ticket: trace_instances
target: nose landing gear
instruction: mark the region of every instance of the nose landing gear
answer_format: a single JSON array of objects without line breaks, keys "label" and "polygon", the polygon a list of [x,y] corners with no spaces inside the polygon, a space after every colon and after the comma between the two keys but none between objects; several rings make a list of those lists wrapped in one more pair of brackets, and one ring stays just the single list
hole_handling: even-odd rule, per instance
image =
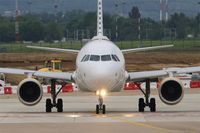
[{"label": "nose landing gear", "polygon": [[99,95],[99,99],[97,100],[99,100],[99,104],[96,105],[96,114],[100,114],[99,113],[101,110],[103,115],[104,114],[106,113],[106,106],[107,105],[103,104],[103,97]]},{"label": "nose landing gear", "polygon": [[97,113],[98,115],[101,110],[103,115],[104,114],[106,113],[106,105],[102,103],[104,102],[103,99],[106,94],[106,91],[104,90],[100,90],[102,91],[97,91],[96,94],[99,98],[98,99],[99,104],[96,105],[96,115]]}]

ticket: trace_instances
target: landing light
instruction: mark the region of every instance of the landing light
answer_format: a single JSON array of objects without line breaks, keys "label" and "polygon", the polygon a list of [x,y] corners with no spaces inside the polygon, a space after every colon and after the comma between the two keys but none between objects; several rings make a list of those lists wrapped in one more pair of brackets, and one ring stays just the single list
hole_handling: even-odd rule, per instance
[{"label": "landing light", "polygon": [[96,93],[97,96],[102,96],[102,97],[106,96],[106,90],[102,89],[103,90],[97,90]]},{"label": "landing light", "polygon": [[105,90],[101,90],[100,94],[102,97],[106,96],[106,91]]},{"label": "landing light", "polygon": [[97,96],[101,95],[100,94],[99,90],[97,90],[96,93]]}]

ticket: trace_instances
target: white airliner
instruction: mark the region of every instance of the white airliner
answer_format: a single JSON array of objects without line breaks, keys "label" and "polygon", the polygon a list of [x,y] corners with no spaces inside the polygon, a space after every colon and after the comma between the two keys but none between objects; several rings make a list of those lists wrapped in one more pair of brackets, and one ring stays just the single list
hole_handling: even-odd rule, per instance
[{"label": "white airliner", "polygon": [[141,90],[145,97],[145,99],[140,97],[138,107],[140,112],[143,112],[145,107],[148,106],[152,112],[156,112],[156,107],[155,98],[150,98],[150,82],[155,80],[162,79],[160,84],[159,93],[160,99],[165,103],[169,105],[173,105],[178,103],[183,99],[184,90],[182,82],[177,78],[173,75],[184,73],[189,73],[196,72],[200,71],[200,67],[196,67],[180,68],[157,70],[153,71],[133,72],[127,72],[125,69],[125,61],[124,54],[132,52],[137,52],[149,50],[153,50],[163,48],[172,47],[172,45],[159,46],[153,47],[137,48],[133,49],[121,50],[103,34],[103,13],[102,0],[97,0],[97,35],[80,50],[61,49],[55,48],[40,47],[32,46],[27,46],[30,48],[52,51],[61,52],[65,52],[78,54],[76,61],[76,70],[73,72],[56,72],[58,73],[50,72],[41,72],[29,70],[6,68],[0,68],[0,73],[20,74],[27,75],[27,78],[22,81],[18,86],[18,97],[21,102],[26,105],[31,106],[37,104],[42,99],[43,93],[41,83],[32,77],[39,77],[50,78],[51,80],[52,90],[51,88],[52,100],[47,98],[46,103],[46,112],[51,112],[52,108],[56,107],[58,112],[63,112],[63,103],[62,99],[57,99],[58,93],[60,92],[55,92],[55,85],[57,80],[62,80],[66,82],[75,82],[79,86],[80,90],[85,91],[89,91],[93,92],[97,94],[99,99],[99,104],[96,105],[96,112],[98,115],[101,110],[104,115],[106,111],[106,107],[103,101],[104,96],[107,92],[120,91],[123,89],[125,82],[130,81],[142,81],[146,82],[146,90]]}]

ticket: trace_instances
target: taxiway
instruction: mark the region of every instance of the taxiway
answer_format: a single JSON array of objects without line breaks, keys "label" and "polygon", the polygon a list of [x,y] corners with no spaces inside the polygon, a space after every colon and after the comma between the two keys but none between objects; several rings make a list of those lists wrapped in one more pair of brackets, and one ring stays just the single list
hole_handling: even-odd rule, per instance
[{"label": "taxiway", "polygon": [[153,133],[200,133],[200,93],[195,92],[186,92],[185,96],[181,103],[175,106],[168,106],[162,103],[156,93],[151,97],[155,97],[157,100],[157,113],[152,113],[148,111],[150,109],[146,109],[146,112],[142,113],[137,112],[137,106],[138,98],[142,97],[138,93],[132,92],[118,93],[114,95],[106,97],[105,102],[107,106],[107,114],[103,115],[95,115],[95,106],[97,102],[96,96],[85,94],[73,94],[61,95],[64,101],[64,113],[49,113],[45,113],[45,100],[47,96],[45,96],[39,104],[33,107],[27,107],[21,104],[18,100],[16,96],[0,96],[0,133],[13,133],[11,132],[20,133],[26,132],[33,133],[39,132],[46,133],[51,133],[55,132],[64,133],[103,133],[124,133],[122,132],[130,133],[135,132],[146,133],[144,132]]}]

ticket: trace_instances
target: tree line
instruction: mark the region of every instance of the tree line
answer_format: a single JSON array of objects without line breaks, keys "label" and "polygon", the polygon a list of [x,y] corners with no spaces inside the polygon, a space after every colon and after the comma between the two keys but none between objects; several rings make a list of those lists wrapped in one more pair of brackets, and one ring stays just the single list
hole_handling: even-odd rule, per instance
[{"label": "tree line", "polygon": [[[110,39],[119,41],[120,40],[129,40],[127,41],[142,39],[150,39],[154,40],[165,39],[183,39],[187,37],[199,37],[200,33],[200,14],[197,14],[197,16],[193,17],[186,16],[184,13],[176,13],[172,14],[167,22],[162,22],[154,20],[150,18],[143,18],[140,13],[139,9],[137,7],[133,7],[129,14],[129,16],[127,17],[105,13],[104,16],[104,28],[108,30],[105,31],[110,31]],[[41,40],[49,42],[56,40],[62,40],[64,37],[69,39],[73,39],[76,34],[78,34],[77,30],[83,30],[88,31],[87,36],[88,39],[96,34],[96,12],[72,11],[64,13],[59,12],[55,14],[43,13],[31,13],[20,16],[19,28],[20,32],[20,40],[30,41],[37,42]],[[10,17],[0,16],[0,42],[15,42],[15,17]],[[142,28],[139,31],[139,26]],[[140,35],[140,38],[137,37]]]}]

